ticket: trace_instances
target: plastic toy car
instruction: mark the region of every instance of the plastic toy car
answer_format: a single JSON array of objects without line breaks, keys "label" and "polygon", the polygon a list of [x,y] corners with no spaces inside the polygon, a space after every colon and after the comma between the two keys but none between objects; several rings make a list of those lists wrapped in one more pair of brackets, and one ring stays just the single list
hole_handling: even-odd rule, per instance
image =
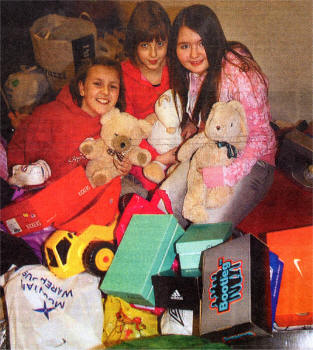
[{"label": "plastic toy car", "polygon": [[44,247],[44,254],[47,265],[50,271],[60,278],[67,278],[76,274],[86,271],[98,276],[103,277],[111,264],[116,251],[116,246],[113,242],[114,238],[114,229],[116,225],[116,219],[111,225],[107,226],[95,225],[91,225],[85,230],[79,234],[73,232],[62,230],[55,231],[46,241]]}]

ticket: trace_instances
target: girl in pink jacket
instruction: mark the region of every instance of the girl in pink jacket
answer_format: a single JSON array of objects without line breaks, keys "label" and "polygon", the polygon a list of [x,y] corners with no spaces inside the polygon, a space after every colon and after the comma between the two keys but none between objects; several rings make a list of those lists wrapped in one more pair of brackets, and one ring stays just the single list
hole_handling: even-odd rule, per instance
[{"label": "girl in pink jacket", "polygon": [[[192,5],[182,10],[174,20],[172,34],[169,41],[170,79],[174,91],[179,95],[186,113],[182,123],[183,135],[185,139],[202,130],[212,106],[216,101],[224,101],[237,100],[245,107],[249,132],[247,146],[229,166],[199,169],[203,176],[204,183],[208,188],[225,185],[234,186],[234,194],[229,202],[223,207],[209,211],[210,222],[232,221],[234,229],[241,221],[259,202],[264,196],[272,184],[275,164],[276,142],[273,130],[270,125],[271,116],[268,100],[268,81],[246,46],[240,43],[227,41],[222,28],[216,15],[209,7],[202,5]],[[188,225],[181,215],[184,196],[186,191],[186,178],[189,164],[182,163],[170,177],[163,183],[162,188],[166,190],[174,203],[174,210],[181,223]]]}]

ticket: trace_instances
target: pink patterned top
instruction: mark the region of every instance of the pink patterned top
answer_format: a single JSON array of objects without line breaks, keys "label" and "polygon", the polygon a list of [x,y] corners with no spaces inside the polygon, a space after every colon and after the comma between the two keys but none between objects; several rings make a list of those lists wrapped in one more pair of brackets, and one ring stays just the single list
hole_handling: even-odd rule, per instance
[{"label": "pink patterned top", "polygon": [[[269,123],[271,119],[270,108],[267,95],[268,89],[268,82],[264,82],[262,78],[254,71],[243,72],[237,65],[240,65],[239,59],[232,53],[228,53],[228,61],[224,60],[221,75],[221,81],[219,89],[219,101],[227,102],[231,100],[236,100],[242,103],[245,109],[249,133],[246,147],[230,165],[226,167],[204,168],[202,174],[207,187],[212,187],[226,185],[233,186],[249,173],[257,161],[261,160],[275,166],[276,141],[275,135]],[[194,73],[189,74],[194,76],[190,80],[190,84],[194,85],[188,90],[195,92]],[[196,84],[199,92],[201,84]],[[231,64],[230,61],[236,64]]]}]

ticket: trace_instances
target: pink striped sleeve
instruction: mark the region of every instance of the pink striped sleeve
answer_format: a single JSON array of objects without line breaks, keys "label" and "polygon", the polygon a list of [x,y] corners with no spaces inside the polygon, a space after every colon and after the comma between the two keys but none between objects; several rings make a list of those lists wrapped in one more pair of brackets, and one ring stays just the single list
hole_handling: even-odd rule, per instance
[{"label": "pink striped sleeve", "polygon": [[257,160],[268,154],[276,151],[276,143],[274,133],[270,126],[269,122],[271,118],[267,94],[267,86],[259,75],[255,72],[243,72],[237,67],[227,62],[223,70],[222,75],[220,94],[219,101],[225,101],[236,100],[242,103],[245,109],[249,132],[247,144],[245,148],[239,155],[237,159],[230,165],[223,168],[224,181],[225,185],[234,186],[241,178],[249,173]]}]

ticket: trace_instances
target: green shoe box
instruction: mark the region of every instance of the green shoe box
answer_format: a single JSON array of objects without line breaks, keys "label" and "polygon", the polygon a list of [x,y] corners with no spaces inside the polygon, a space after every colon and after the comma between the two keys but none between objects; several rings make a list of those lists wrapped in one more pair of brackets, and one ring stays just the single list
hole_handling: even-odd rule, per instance
[{"label": "green shoe box", "polygon": [[180,266],[182,271],[182,277],[186,274],[185,270],[194,269],[200,269],[201,256],[202,252],[207,249],[213,247],[226,241],[231,237],[232,227],[231,222],[221,222],[223,223],[205,224],[191,224],[184,234],[176,243],[176,251],[179,255]]},{"label": "green shoe box", "polygon": [[148,306],[155,306],[155,300],[153,287],[151,277],[159,272],[169,270],[171,267],[176,255],[174,247],[177,240],[183,235],[184,231],[172,214],[157,214],[153,215],[145,214],[135,214],[132,218],[129,224],[109,269],[104,278],[100,288],[103,292],[109,295],[117,296],[130,303]]}]

